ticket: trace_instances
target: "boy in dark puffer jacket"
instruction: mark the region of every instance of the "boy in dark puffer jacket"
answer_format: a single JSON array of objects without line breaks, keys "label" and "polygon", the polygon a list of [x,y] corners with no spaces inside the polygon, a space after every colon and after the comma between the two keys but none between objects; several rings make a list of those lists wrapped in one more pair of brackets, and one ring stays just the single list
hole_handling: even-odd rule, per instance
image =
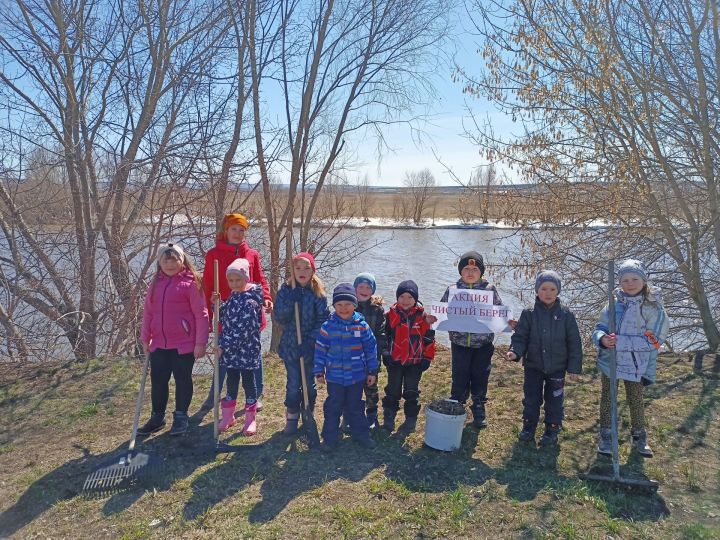
[{"label": "boy in dark puffer jacket", "polygon": [[[378,366],[381,359],[381,351],[387,348],[387,341],[385,331],[385,315],[383,307],[383,297],[375,295],[376,289],[375,277],[369,273],[361,273],[353,280],[358,303],[356,311],[362,314],[371,329],[376,340],[378,353]],[[366,403],[366,415],[370,429],[374,428],[377,422],[379,397],[377,373],[373,374],[377,376],[373,385],[365,385],[364,391]]]},{"label": "boy in dark puffer jacket", "polygon": [[534,441],[541,408],[544,400],[545,416],[545,430],[539,445],[548,445],[556,443],[563,419],[564,385],[566,371],[571,379],[576,380],[582,369],[582,342],[575,316],[567,307],[561,305],[558,295],[561,289],[560,277],[556,272],[545,270],[538,273],[535,284],[536,298],[534,307],[523,310],[512,337],[511,345],[506,358],[512,361],[523,359],[524,373],[523,428],[519,435],[520,441]]}]

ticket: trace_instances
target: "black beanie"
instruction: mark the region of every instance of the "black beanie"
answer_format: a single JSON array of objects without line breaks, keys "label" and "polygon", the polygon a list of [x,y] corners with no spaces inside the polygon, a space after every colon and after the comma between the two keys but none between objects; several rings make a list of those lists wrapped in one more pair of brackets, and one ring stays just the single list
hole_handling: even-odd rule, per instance
[{"label": "black beanie", "polygon": [[332,301],[333,305],[340,301],[348,301],[357,307],[358,303],[356,296],[355,289],[350,283],[339,283],[335,288],[333,292],[333,296]]},{"label": "black beanie", "polygon": [[483,257],[476,251],[468,251],[461,256],[458,266],[459,273],[461,273],[463,268],[469,265],[472,266],[476,266],[480,269],[481,275],[484,275],[485,270],[485,266],[483,261]]},{"label": "black beanie", "polygon": [[412,280],[407,280],[400,283],[397,288],[396,293],[396,299],[404,293],[408,293],[414,298],[417,303],[419,299],[418,285]]}]

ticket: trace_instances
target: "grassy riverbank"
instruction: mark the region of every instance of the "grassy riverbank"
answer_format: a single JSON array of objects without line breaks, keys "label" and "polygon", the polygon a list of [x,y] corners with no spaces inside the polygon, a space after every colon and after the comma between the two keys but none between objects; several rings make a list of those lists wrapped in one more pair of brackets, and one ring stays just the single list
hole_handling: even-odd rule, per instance
[{"label": "grassy riverbank", "polygon": [[[718,373],[694,374],[686,357],[661,356],[659,384],[649,388],[647,410],[656,457],[644,463],[623,444],[620,457],[634,475],[643,474],[662,482],[657,494],[630,493],[579,480],[577,475],[599,460],[594,453],[599,382],[591,359],[587,359],[583,381],[567,385],[566,422],[558,449],[537,449],[517,442],[521,396],[521,369],[496,357],[490,384],[489,428],[480,432],[466,426],[461,451],[448,455],[422,446],[423,421],[414,434],[374,434],[380,445],[372,454],[365,454],[347,438],[330,458],[308,448],[305,439],[281,437],[284,371],[277,358],[268,356],[266,406],[259,417],[259,435],[246,442],[259,446],[235,455],[215,455],[211,450],[212,418],[195,415],[191,432],[178,444],[164,432],[144,442],[144,450],[166,456],[167,472],[152,491],[131,491],[100,500],[86,500],[77,495],[86,475],[121,450],[129,433],[139,370],[133,361],[99,359],[83,365],[3,366],[0,394],[0,537],[27,538],[467,538],[720,538],[720,423],[720,394]],[[422,380],[423,403],[449,392],[449,351],[441,351],[435,364]],[[194,412],[208,388],[209,378],[198,378]],[[622,435],[629,431],[626,410],[623,405]]]}]

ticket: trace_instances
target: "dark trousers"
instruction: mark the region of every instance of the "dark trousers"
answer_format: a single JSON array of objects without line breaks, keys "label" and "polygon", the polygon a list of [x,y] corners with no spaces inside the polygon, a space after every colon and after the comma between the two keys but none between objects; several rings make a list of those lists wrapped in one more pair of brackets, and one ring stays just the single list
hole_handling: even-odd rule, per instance
[{"label": "dark trousers", "polygon": [[387,367],[388,379],[383,400],[383,408],[397,412],[399,408],[400,399],[404,397],[404,411],[406,418],[412,418],[417,417],[420,411],[419,397],[420,393],[419,386],[422,374],[421,369],[419,365],[409,365],[401,366],[391,365]]},{"label": "dark trousers", "polygon": [[491,367],[491,360],[494,350],[493,343],[488,343],[479,348],[466,347],[451,343],[452,363],[452,373],[451,398],[463,404],[471,397],[473,410],[483,409],[487,398],[487,390]]},{"label": "dark trousers", "polygon": [[[264,388],[264,372],[263,360],[261,356],[261,366],[252,372],[254,372],[256,391],[256,395],[259,396],[263,394]],[[226,368],[220,364],[218,373],[219,377],[219,386],[220,390],[219,393],[221,393],[226,375]],[[207,398],[212,401],[214,398],[214,378]]]},{"label": "dark trousers", "polygon": [[227,394],[232,400],[236,400],[238,396],[239,383],[242,378],[242,384],[245,395],[245,400],[246,404],[251,405],[257,401],[257,391],[255,374],[256,370],[248,369],[237,369],[227,368]]},{"label": "dark trousers", "polygon": [[157,349],[150,353],[151,396],[153,412],[158,413],[165,413],[169,396],[169,381],[172,374],[175,380],[175,411],[187,413],[193,394],[192,372],[195,361],[193,353],[179,354],[177,349]]},{"label": "dark trousers", "polygon": [[544,423],[561,425],[564,414],[564,394],[565,372],[561,371],[550,374],[532,368],[524,367],[524,381],[523,418],[534,423],[538,422],[540,414],[540,409],[544,401],[545,417]]},{"label": "dark trousers", "polygon": [[364,385],[364,380],[349,386],[328,382],[327,387],[328,395],[323,405],[324,421],[322,432],[323,439],[327,442],[333,443],[339,439],[340,435],[339,426],[340,416],[344,413],[346,421],[349,423],[352,437],[359,440],[369,438],[369,427],[364,410],[364,403],[362,396]]}]

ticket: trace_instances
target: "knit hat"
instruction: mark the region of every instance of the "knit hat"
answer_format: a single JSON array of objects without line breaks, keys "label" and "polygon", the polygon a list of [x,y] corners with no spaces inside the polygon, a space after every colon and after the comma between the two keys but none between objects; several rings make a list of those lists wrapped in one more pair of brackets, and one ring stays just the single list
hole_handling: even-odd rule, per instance
[{"label": "knit hat", "polygon": [[400,283],[397,288],[396,293],[396,299],[400,296],[405,293],[409,293],[414,299],[417,302],[419,298],[419,292],[417,284],[411,280],[407,280]]},{"label": "knit hat", "polygon": [[357,299],[353,285],[349,283],[340,283],[334,288],[333,293],[333,297],[332,301],[333,305],[340,301],[347,301],[352,302],[354,306],[358,305]]},{"label": "knit hat", "polygon": [[370,273],[365,272],[359,274],[355,279],[353,285],[356,289],[358,285],[364,283],[370,286],[373,294],[376,292],[376,284],[375,277]]},{"label": "knit hat", "polygon": [[234,225],[239,225],[246,229],[249,227],[249,223],[247,219],[244,215],[237,213],[233,213],[231,214],[227,214],[224,216],[222,229],[217,235],[217,239],[223,241],[227,241],[227,229]]},{"label": "knit hat", "polygon": [[178,244],[169,243],[161,248],[158,252],[157,260],[158,264],[162,258],[171,251],[183,264],[185,261],[185,254],[183,248]]},{"label": "knit hat", "polygon": [[553,283],[556,287],[559,295],[561,288],[561,279],[560,275],[556,272],[552,270],[541,270],[537,275],[535,282],[535,292],[537,293],[539,289],[543,283],[548,282]]},{"label": "knit hat", "polygon": [[468,251],[461,256],[458,266],[459,274],[467,266],[477,266],[480,270],[481,275],[483,275],[485,271],[485,267],[484,263],[483,258],[477,251]]},{"label": "knit hat", "polygon": [[627,259],[620,264],[617,270],[618,282],[624,274],[628,273],[632,273],[636,274],[642,278],[646,283],[648,279],[646,271],[643,265],[639,260],[633,259]]},{"label": "knit hat", "polygon": [[303,259],[309,262],[310,265],[313,272],[317,271],[316,270],[316,266],[314,257],[311,253],[307,252],[301,252],[293,256],[293,261],[300,259]]},{"label": "knit hat", "polygon": [[250,280],[249,265],[249,260],[242,258],[237,258],[230,264],[226,270],[226,275],[235,274],[249,281]]}]

